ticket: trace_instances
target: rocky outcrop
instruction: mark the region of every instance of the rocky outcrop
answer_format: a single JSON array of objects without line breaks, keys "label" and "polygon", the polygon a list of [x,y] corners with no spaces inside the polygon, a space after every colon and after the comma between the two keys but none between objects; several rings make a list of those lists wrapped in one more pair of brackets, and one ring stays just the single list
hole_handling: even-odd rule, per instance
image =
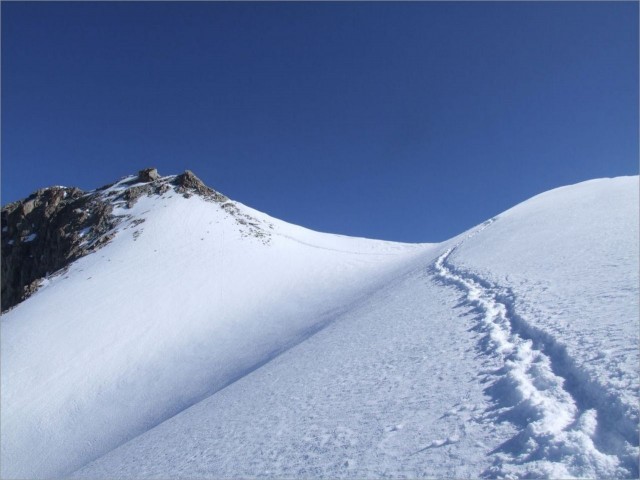
[{"label": "rocky outcrop", "polygon": [[138,180],[141,182],[152,182],[160,179],[157,169],[153,168],[142,169],[138,174]]},{"label": "rocky outcrop", "polygon": [[172,183],[177,187],[177,191],[181,193],[187,198],[194,194],[199,194],[205,198],[219,202],[225,202],[229,199],[227,197],[205,185],[202,181],[189,170],[186,170],[183,174],[177,175]]},{"label": "rocky outcrop", "polygon": [[26,199],[9,204],[2,208],[1,216],[2,234],[1,307],[3,311],[17,304],[36,290],[40,279],[63,268],[74,260],[98,248],[109,240],[107,233],[112,229],[115,223],[111,214],[113,207],[98,196],[90,195],[76,188],[52,187],[39,190]]},{"label": "rocky outcrop", "polygon": [[173,177],[161,177],[155,168],[147,168],[139,172],[137,176],[127,177],[114,184],[110,184],[90,192],[85,192],[77,188],[53,187],[38,190],[27,198],[4,206],[1,213],[2,235],[1,294],[2,312],[14,306],[36,291],[43,278],[64,269],[73,261],[98,249],[109,242],[115,233],[113,228],[128,215],[113,215],[114,207],[119,205],[131,208],[142,195],[161,195],[172,189],[186,197],[198,194],[209,201],[228,202],[228,198],[208,187],[190,171]]},{"label": "rocky outcrop", "polygon": [[[145,168],[135,175],[86,193],[78,188],[52,187],[38,190],[27,198],[4,206],[1,213],[2,228],[1,307],[3,312],[14,306],[36,291],[43,278],[65,269],[71,262],[104,246],[114,237],[117,224],[131,217],[124,213],[114,214],[114,208],[131,209],[142,196],[163,195],[171,189],[187,198],[197,194],[207,201],[220,203],[227,213],[234,217],[244,235],[264,239],[269,236],[247,215],[242,213],[227,197],[205,185],[198,177],[188,170],[177,176],[161,177],[155,168]],[[134,219],[132,225],[140,224],[145,219]]]}]

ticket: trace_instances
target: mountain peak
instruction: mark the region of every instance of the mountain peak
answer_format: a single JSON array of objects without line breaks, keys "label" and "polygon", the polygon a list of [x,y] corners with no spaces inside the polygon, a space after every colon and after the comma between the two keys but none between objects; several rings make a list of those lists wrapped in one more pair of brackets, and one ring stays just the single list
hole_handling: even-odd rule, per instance
[{"label": "mountain peak", "polygon": [[106,245],[115,236],[115,227],[128,216],[114,214],[114,207],[122,206],[129,210],[142,196],[161,195],[172,190],[187,198],[197,194],[206,200],[222,203],[229,202],[227,197],[207,186],[190,169],[179,175],[162,177],[154,166],[140,170],[137,174],[124,177],[118,181],[88,192],[75,187],[53,186],[39,189],[25,199],[10,203],[3,207],[1,214],[2,228],[1,307],[4,311],[18,304],[36,291],[43,277],[63,270],[72,262]]}]

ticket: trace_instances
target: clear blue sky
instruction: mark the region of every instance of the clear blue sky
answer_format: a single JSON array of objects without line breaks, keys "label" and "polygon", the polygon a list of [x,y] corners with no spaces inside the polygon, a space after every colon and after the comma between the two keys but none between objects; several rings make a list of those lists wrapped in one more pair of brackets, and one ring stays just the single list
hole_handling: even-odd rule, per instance
[{"label": "clear blue sky", "polygon": [[237,200],[282,219],[322,231],[411,242],[444,240],[543,190],[592,178],[638,174],[638,3],[630,2],[361,3],[55,2],[2,2],[2,204],[21,198],[40,187],[59,184],[91,189],[148,166],[156,166],[163,175],[191,169],[208,184]]}]

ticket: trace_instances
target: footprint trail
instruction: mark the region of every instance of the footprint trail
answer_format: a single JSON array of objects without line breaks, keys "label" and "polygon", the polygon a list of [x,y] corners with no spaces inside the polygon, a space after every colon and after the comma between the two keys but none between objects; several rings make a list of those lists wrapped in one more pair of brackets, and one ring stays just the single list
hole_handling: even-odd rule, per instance
[{"label": "footprint trail", "polygon": [[[553,363],[561,360],[548,354],[542,339],[523,333],[534,329],[522,329],[522,318],[515,318],[504,294],[505,289],[492,285],[473,274],[458,269],[450,263],[450,257],[463,242],[476,235],[493,223],[492,219],[441,255],[434,264],[436,277],[447,284],[452,284],[463,290],[464,303],[478,311],[478,329],[486,334],[480,351],[490,356],[502,367],[492,375],[492,385],[486,390],[493,398],[495,409],[487,415],[487,420],[512,422],[519,430],[518,434],[492,453],[494,457],[493,465],[482,474],[488,478],[516,477],[549,477],[556,478],[597,477],[637,478],[638,474],[636,447],[622,440],[617,442],[617,453],[608,447],[605,454],[596,444],[597,435],[606,427],[598,424],[598,409],[577,401],[566,387],[567,379],[557,373],[566,370]],[[609,432],[609,438],[617,432]]]}]

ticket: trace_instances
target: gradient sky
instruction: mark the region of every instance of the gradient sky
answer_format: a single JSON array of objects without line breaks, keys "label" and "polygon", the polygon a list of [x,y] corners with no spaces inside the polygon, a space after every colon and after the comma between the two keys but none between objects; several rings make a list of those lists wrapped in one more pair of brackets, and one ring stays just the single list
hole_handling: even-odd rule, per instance
[{"label": "gradient sky", "polygon": [[92,189],[148,166],[156,166],[165,176],[191,169],[212,187],[241,202],[289,222],[327,232],[411,242],[444,240],[542,191],[591,178],[638,174],[638,2],[473,2],[343,3],[2,2],[2,204],[18,199],[41,187],[58,184]]}]

